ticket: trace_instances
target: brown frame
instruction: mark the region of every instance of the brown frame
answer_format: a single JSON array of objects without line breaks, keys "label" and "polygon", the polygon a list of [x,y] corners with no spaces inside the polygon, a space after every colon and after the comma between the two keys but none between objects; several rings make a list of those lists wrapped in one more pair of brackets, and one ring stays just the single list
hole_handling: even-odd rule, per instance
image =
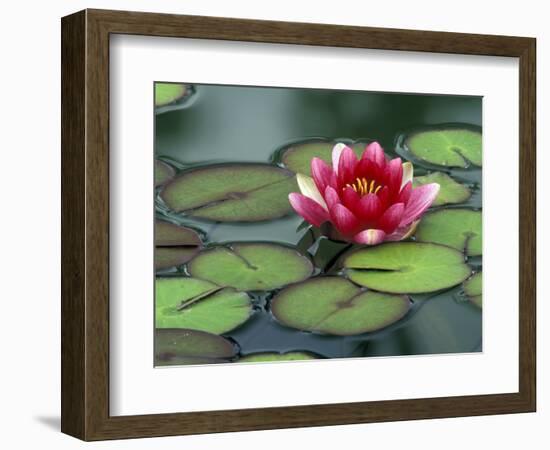
[{"label": "brown frame", "polygon": [[[535,77],[536,40],[532,38],[281,22],[99,10],[87,10],[62,18],[62,418],[62,432],[87,440],[176,435],[313,426],[525,412],[535,411],[536,405],[536,303],[536,244]],[[109,35],[127,34],[360,48],[518,57],[520,77],[520,194],[519,323],[519,393],[299,406],[238,410],[130,416],[109,416],[109,54]]]}]

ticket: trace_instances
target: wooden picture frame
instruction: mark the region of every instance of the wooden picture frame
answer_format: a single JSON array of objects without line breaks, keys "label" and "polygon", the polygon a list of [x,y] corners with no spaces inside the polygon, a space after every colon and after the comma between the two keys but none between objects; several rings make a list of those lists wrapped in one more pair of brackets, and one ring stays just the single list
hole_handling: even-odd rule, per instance
[{"label": "wooden picture frame", "polygon": [[[87,10],[62,18],[62,432],[86,440],[114,439],[361,423],[536,411],[536,334],[535,325],[536,275],[536,219],[535,39],[531,38],[280,22],[98,10]],[[519,277],[519,392],[515,393],[282,407],[237,410],[126,416],[109,416],[109,36],[113,34],[126,34],[273,43],[513,57],[519,58],[520,178]]]}]

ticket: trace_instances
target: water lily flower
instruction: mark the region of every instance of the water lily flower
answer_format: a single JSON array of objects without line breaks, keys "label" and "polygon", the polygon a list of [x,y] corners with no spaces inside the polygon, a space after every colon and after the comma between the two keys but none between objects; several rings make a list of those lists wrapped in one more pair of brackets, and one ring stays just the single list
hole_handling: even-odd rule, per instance
[{"label": "water lily flower", "polygon": [[367,145],[359,160],[351,148],[341,143],[335,145],[332,152],[332,167],[319,158],[313,158],[311,165],[312,178],[302,174],[297,174],[297,180],[301,193],[290,193],[289,200],[296,212],[312,225],[319,227],[324,233],[333,239],[369,245],[375,245],[385,241],[397,241],[405,239],[412,235],[420,218],[437,197],[440,186],[436,182],[412,188],[413,170],[412,162],[402,162],[400,157],[388,161],[382,147],[376,142]]}]

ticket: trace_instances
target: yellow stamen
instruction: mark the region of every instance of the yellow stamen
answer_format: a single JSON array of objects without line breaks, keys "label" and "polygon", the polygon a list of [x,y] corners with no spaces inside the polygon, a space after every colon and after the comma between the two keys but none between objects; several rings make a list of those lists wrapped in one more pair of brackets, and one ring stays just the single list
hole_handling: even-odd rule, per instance
[{"label": "yellow stamen", "polygon": [[360,178],[358,176],[353,184],[348,183],[345,187],[351,188],[357,193],[362,196],[372,193],[376,194],[382,187],[382,185],[377,185],[376,180],[368,180],[364,177]]}]

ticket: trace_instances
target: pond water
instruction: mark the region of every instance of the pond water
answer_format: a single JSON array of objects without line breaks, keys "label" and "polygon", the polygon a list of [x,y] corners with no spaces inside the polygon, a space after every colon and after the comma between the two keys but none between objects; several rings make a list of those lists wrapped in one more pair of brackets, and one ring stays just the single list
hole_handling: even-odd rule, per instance
[{"label": "pond water", "polygon": [[[407,156],[402,147],[403,136],[413,130],[450,126],[480,129],[482,117],[482,98],[470,96],[423,95],[301,89],[202,85],[194,85],[192,93],[179,103],[155,115],[155,158],[170,165],[177,175],[200,167],[228,163],[248,163],[277,164],[282,150],[291,143],[314,138],[323,138],[332,141],[378,141],[390,157]],[[305,351],[328,358],[388,356],[482,351],[482,310],[465,297],[462,285],[458,284],[448,289],[424,294],[410,294],[412,305],[404,317],[389,326],[373,332],[350,336],[338,336],[298,330],[281,324],[273,316],[269,302],[281,289],[251,292],[254,313],[245,323],[221,335],[235,343],[239,356],[263,352]],[[162,187],[157,189],[156,215],[159,219],[198,230],[206,247],[233,242],[274,242],[295,248],[304,253],[317,251],[312,257],[316,266],[315,275],[327,270],[326,261],[337,259],[345,248],[342,244],[323,243],[314,245],[314,238],[297,214],[293,213],[271,220],[255,222],[216,222],[173,211],[161,198]],[[463,202],[436,207],[481,210],[481,168],[474,166],[450,169],[413,159],[415,175],[425,175],[435,170],[443,172],[470,189],[472,195]],[[157,271],[157,279],[188,276],[186,264]],[[482,256],[465,257],[473,272],[481,272]]]}]

